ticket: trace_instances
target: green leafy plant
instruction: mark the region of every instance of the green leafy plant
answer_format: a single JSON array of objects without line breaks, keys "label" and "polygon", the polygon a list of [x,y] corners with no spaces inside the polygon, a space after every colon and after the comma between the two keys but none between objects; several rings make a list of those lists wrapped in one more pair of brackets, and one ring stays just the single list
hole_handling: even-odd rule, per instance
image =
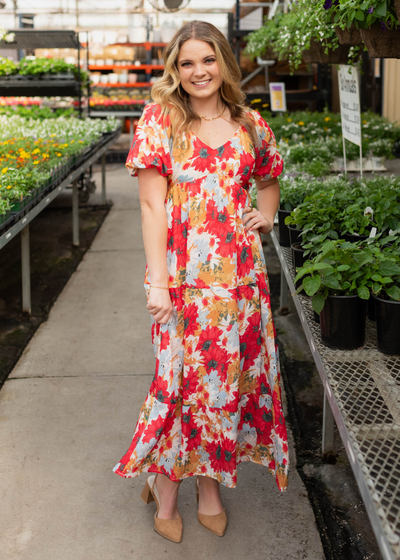
[{"label": "green leafy plant", "polygon": [[340,0],[338,3],[331,0],[326,0],[324,5],[328,14],[333,18],[334,22],[344,28],[348,28],[352,25],[359,29],[367,29],[376,23],[380,24],[383,30],[388,29],[396,28],[399,24],[393,1],[389,0]]},{"label": "green leafy plant", "polygon": [[297,289],[297,293],[303,289],[312,299],[312,307],[319,315],[322,310],[329,295],[341,296],[357,295],[362,299],[369,299],[370,293],[368,286],[372,275],[371,270],[371,265],[374,261],[374,256],[370,247],[351,243],[340,240],[332,240],[326,242],[312,261],[307,261],[297,272],[295,281],[303,279],[301,286]]},{"label": "green leafy plant", "polygon": [[18,68],[17,64],[13,61],[6,58],[0,57],[0,76],[6,76],[16,74]]}]

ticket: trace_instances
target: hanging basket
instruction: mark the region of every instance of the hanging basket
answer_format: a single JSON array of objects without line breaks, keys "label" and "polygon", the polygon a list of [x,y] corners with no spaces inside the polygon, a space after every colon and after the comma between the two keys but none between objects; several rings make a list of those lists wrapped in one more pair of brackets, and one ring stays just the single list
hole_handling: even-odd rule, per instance
[{"label": "hanging basket", "polygon": [[328,51],[328,54],[325,54],[325,48],[322,43],[320,43],[314,39],[311,39],[310,49],[303,52],[303,58],[306,63],[336,64],[346,64],[348,61],[348,57],[350,46],[348,45],[340,45],[337,49]]},{"label": "hanging basket", "polygon": [[379,24],[374,24],[370,29],[361,29],[361,37],[367,48],[370,58],[400,58],[400,28],[390,30],[386,29],[384,32]]},{"label": "hanging basket", "polygon": [[397,17],[400,23],[400,0],[394,0],[394,6],[397,16]]},{"label": "hanging basket", "polygon": [[343,29],[338,26],[334,28],[340,44],[342,45],[355,46],[362,46],[362,40],[360,30],[358,29],[353,24],[348,28]]}]

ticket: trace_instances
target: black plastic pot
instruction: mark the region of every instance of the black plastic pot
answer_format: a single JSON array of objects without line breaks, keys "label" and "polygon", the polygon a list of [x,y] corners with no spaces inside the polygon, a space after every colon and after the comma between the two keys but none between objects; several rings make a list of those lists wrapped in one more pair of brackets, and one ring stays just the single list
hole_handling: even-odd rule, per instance
[{"label": "black plastic pot", "polygon": [[367,315],[369,320],[374,321],[375,321],[375,305],[374,300],[371,296],[368,301],[367,310]]},{"label": "black plastic pot", "polygon": [[357,235],[346,233],[340,235],[340,238],[344,239],[346,241],[351,242],[355,242],[362,241],[368,239],[368,236],[362,235]]},{"label": "black plastic pot", "polygon": [[[300,243],[296,243],[291,246],[292,252],[292,262],[295,269],[302,267],[304,263],[307,259],[304,256],[305,249],[302,248]],[[296,282],[295,281],[295,285],[296,291],[300,285],[301,286],[303,279],[301,279]],[[300,293],[300,294],[304,294],[304,290],[303,289]]]},{"label": "black plastic pot", "polygon": [[314,310],[313,312],[313,317],[314,321],[318,324],[320,324],[320,315],[318,315]]},{"label": "black plastic pot", "polygon": [[366,321],[367,301],[360,298],[356,295],[352,296],[330,296],[326,299],[324,307],[320,315],[321,337],[324,344],[330,348],[344,350],[352,350],[363,346],[365,339],[365,329]]},{"label": "black plastic pot", "polygon": [[372,295],[375,305],[375,311],[377,331],[377,337],[378,349],[385,354],[394,355],[400,355],[400,302],[397,302],[383,299],[376,296]]},{"label": "black plastic pot", "polygon": [[290,247],[290,240],[288,227],[285,223],[285,218],[291,214],[291,211],[281,210],[283,209],[278,209],[278,213],[279,235],[279,242],[281,246],[286,247]]},{"label": "black plastic pot", "polygon": [[302,231],[301,229],[297,229],[295,225],[290,225],[289,227],[288,225],[290,241],[290,246],[297,243],[302,241],[302,239],[301,235]]}]

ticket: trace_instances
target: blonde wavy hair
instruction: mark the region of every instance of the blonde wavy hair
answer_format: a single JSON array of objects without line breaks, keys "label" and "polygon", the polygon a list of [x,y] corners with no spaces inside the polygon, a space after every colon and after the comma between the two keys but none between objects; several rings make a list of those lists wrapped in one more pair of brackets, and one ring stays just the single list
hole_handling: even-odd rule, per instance
[{"label": "blonde wavy hair", "polygon": [[254,122],[248,109],[244,104],[245,95],[240,88],[241,72],[228,42],[220,31],[216,27],[209,23],[201,21],[193,21],[184,25],[177,32],[164,51],[164,72],[162,78],[153,85],[151,92],[152,99],[162,107],[162,116],[170,115],[173,142],[174,146],[181,140],[183,132],[188,132],[195,121],[199,121],[200,117],[191,108],[188,95],[181,85],[177,61],[182,44],[191,39],[203,41],[210,45],[214,51],[222,79],[220,94],[223,102],[229,109],[232,119],[245,127],[249,134],[254,146],[259,144]]}]

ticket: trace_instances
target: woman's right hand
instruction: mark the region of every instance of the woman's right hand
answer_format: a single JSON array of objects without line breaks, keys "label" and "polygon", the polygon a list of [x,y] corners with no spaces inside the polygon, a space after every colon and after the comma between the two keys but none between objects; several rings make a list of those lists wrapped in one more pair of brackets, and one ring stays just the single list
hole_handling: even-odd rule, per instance
[{"label": "woman's right hand", "polygon": [[169,291],[162,289],[154,288],[150,287],[148,299],[147,304],[147,308],[156,321],[158,323],[163,324],[167,323],[171,315],[173,308]]}]

